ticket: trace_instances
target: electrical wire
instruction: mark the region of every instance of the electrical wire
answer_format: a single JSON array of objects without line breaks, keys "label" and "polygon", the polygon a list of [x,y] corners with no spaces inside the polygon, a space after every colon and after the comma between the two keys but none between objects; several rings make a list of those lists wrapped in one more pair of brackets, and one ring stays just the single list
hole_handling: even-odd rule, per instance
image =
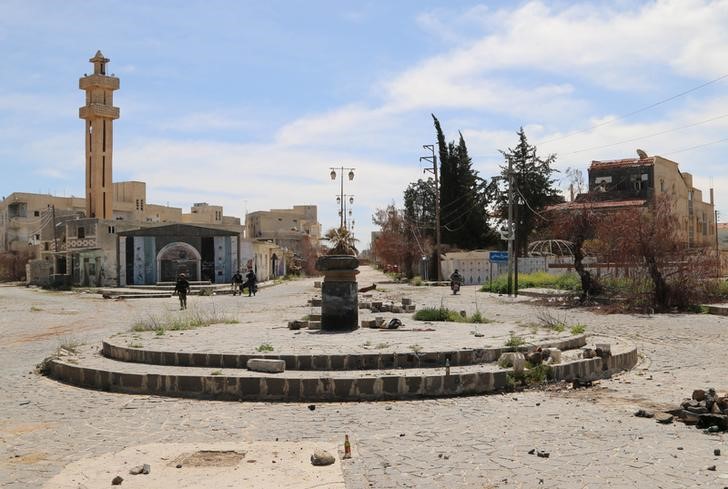
[{"label": "electrical wire", "polygon": [[602,149],[636,141],[674,132],[693,127],[717,120],[728,117],[728,114],[724,114],[719,116],[711,118],[694,123],[667,130],[662,131],[639,137],[629,139],[605,145],[595,146],[561,154],[558,156],[567,156],[593,150]]},{"label": "electrical wire", "polygon": [[718,82],[724,79],[728,78],[728,73],[714,79],[674,95],[625,114],[621,115],[609,120],[584,129],[572,132],[562,136],[535,143],[534,145],[542,145],[561,140],[577,135],[593,131],[595,129],[609,125],[646,111],[701,89],[705,87]]},{"label": "electrical wire", "polygon": [[706,143],[685,148],[679,150],[673,151],[667,153],[665,154],[671,155],[681,153],[687,151],[704,147],[728,141],[728,138],[724,138],[722,139]]}]

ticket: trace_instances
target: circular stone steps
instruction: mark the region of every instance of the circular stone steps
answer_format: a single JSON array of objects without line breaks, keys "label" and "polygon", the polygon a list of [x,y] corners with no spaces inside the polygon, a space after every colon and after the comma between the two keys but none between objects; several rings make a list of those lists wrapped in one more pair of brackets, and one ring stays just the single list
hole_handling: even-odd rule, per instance
[{"label": "circular stone steps", "polygon": [[252,358],[277,359],[286,361],[286,370],[362,370],[398,368],[427,368],[444,367],[447,361],[453,366],[473,365],[497,361],[501,354],[510,351],[527,351],[535,347],[550,348],[557,348],[563,351],[576,349],[586,345],[586,335],[578,335],[569,337],[540,342],[516,348],[504,347],[476,348],[467,348],[456,350],[414,352],[410,351],[336,354],[321,353],[307,354],[246,354],[187,351],[175,351],[153,350],[126,346],[110,339],[102,342],[102,352],[105,357],[121,361],[160,365],[226,368],[245,368],[248,360]]},{"label": "circular stone steps", "polygon": [[[125,362],[105,357],[94,347],[79,348],[78,354],[54,359],[48,362],[48,373],[51,377],[76,386],[125,393],[240,401],[288,401],[293,402],[383,400],[407,399],[485,394],[510,388],[512,369],[500,369],[495,363],[474,363],[471,350],[463,356],[459,350],[454,358],[463,363],[446,368],[441,365],[410,368],[374,368],[350,370],[320,368],[316,363],[310,364],[308,369],[287,370],[279,374],[254,372],[241,368],[232,368],[224,366],[225,354],[175,353],[177,365],[166,365]],[[550,366],[551,376],[554,381],[595,380],[632,367],[638,362],[637,351],[633,346],[612,341],[612,356],[606,358],[578,359]],[[195,357],[203,354],[205,366],[182,366],[179,360],[187,358],[194,364],[195,360],[203,361],[203,356]],[[224,365],[211,365],[209,360],[219,354]],[[576,345],[578,337],[582,343],[586,340],[581,336],[565,339]],[[236,366],[247,355],[234,355]],[[450,352],[431,352],[442,358]],[[126,350],[145,351],[121,347],[116,353]],[[275,356],[261,355],[257,357],[279,358]],[[319,355],[328,359],[336,355]]]}]

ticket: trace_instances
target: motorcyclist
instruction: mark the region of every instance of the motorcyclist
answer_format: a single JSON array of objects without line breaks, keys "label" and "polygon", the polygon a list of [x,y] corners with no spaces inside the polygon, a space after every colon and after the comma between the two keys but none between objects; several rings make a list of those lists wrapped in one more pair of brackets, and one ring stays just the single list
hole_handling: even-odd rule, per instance
[{"label": "motorcyclist", "polygon": [[454,294],[457,294],[457,292],[462,284],[464,280],[462,276],[461,274],[460,276],[458,269],[454,269],[456,270],[451,274],[450,278],[450,282],[451,290],[452,288]]}]

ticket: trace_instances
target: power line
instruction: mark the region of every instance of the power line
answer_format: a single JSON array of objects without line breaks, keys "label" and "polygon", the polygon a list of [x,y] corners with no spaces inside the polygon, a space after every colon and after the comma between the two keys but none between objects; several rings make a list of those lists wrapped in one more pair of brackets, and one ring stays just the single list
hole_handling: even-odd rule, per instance
[{"label": "power line", "polygon": [[601,149],[615,146],[657,136],[674,132],[693,127],[717,120],[728,117],[727,113],[722,115],[718,116],[675,128],[654,133],[613,143],[597,146],[595,146],[561,154],[558,156],[567,156],[593,150]]},{"label": "power line", "polygon": [[727,78],[728,78],[728,73],[697,86],[656,102],[640,108],[631,112],[621,115],[609,120],[584,129],[572,132],[562,136],[535,143],[534,145],[542,145],[561,140],[580,134],[593,131],[593,130],[613,123],[641,113],[686,95]]},{"label": "power line", "polygon": [[687,151],[704,147],[728,141],[728,138],[724,138],[722,139],[702,144],[689,147],[674,151],[672,151],[667,153],[665,153],[669,155],[681,153]]}]

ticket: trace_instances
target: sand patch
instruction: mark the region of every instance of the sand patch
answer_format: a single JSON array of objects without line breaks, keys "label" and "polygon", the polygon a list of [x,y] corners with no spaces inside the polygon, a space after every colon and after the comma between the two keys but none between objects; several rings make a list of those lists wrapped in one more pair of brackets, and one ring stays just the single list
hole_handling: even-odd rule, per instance
[{"label": "sand patch", "polygon": [[[345,489],[341,462],[335,444],[306,442],[239,442],[183,444],[152,444],[130,447],[118,452],[80,460],[67,465],[63,471],[45,484],[43,489],[70,489],[108,487],[116,475],[123,478],[122,488],[170,488],[178,489],[240,487],[251,489],[267,489],[278,487]],[[316,448],[322,448],[335,455],[337,459],[333,466],[315,467],[310,462],[310,456]],[[151,473],[135,475],[129,473],[130,469],[141,464],[149,464]]]}]

